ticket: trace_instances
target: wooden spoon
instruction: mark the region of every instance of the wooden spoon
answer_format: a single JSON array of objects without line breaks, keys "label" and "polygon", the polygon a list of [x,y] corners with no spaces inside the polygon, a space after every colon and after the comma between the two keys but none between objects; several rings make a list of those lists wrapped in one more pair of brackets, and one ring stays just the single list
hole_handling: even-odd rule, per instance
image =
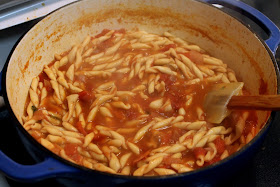
[{"label": "wooden spoon", "polygon": [[227,106],[230,109],[244,109],[263,110],[271,110],[275,111],[280,110],[280,95],[253,95],[245,96],[242,95],[238,96],[232,96]]},{"label": "wooden spoon", "polygon": [[206,113],[206,117],[208,122],[219,124],[230,114],[230,110],[242,109],[263,110],[280,110],[280,95],[250,95],[248,96],[238,95],[242,89],[244,84],[240,82],[235,83],[226,83],[218,84],[214,85],[210,92],[209,91],[204,100],[204,109]]}]

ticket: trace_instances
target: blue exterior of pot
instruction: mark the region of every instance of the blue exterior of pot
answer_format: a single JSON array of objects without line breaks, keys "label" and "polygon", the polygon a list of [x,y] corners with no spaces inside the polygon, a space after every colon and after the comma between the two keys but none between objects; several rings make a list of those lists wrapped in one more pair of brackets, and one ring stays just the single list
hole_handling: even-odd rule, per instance
[{"label": "blue exterior of pot", "polygon": [[[26,148],[32,156],[38,163],[34,165],[24,165],[17,163],[12,160],[0,150],[0,170],[7,176],[15,180],[27,182],[33,182],[49,178],[57,178],[58,181],[68,186],[102,186],[116,186],[120,185],[125,186],[145,186],[160,185],[164,186],[168,185],[187,186],[212,186],[219,183],[240,170],[254,155],[259,148],[269,128],[279,113],[273,111],[270,118],[264,127],[253,140],[239,151],[219,162],[214,164],[191,172],[167,176],[153,177],[139,177],[115,175],[92,170],[76,165],[63,159],[52,153],[35,141],[22,127],[14,115],[8,100],[6,90],[6,73],[8,65],[7,62],[1,74],[2,78],[0,83],[1,89],[5,100],[6,106],[9,111],[18,133]],[[269,31],[269,39],[262,41],[270,55],[275,67],[278,81],[279,79],[279,73],[278,66],[275,61],[274,57],[277,47],[280,42],[280,31],[267,17],[255,9],[239,1],[231,0],[204,0],[210,4],[218,4],[241,11],[247,16],[251,18],[262,27]],[[278,91],[279,89],[279,81],[278,83]]]}]

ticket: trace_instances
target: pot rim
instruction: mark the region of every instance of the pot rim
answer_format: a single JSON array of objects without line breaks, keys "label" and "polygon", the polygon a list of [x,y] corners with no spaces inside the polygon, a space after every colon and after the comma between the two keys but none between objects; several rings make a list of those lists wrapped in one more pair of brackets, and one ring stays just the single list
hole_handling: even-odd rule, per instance
[{"label": "pot rim", "polygon": [[[57,11],[62,9],[66,7],[80,2],[80,0],[63,6],[53,11],[46,15],[43,19],[39,17],[39,21],[35,24],[26,32],[21,36],[14,46],[9,55],[4,66],[2,71],[3,95],[5,103],[11,117],[16,123],[16,127],[19,127],[20,131],[26,136],[31,143],[39,149],[43,151],[45,155],[52,157],[66,164],[79,169],[84,172],[92,172],[98,174],[106,175],[112,177],[131,180],[135,179],[148,181],[153,180],[169,179],[174,178],[195,176],[196,175],[204,172],[208,172],[222,166],[229,161],[230,161],[245,153],[248,149],[262,137],[264,136],[270,126],[275,122],[274,120],[280,113],[275,111],[272,111],[267,121],[261,129],[253,139],[239,150],[224,159],[217,162],[213,164],[191,171],[187,172],[161,176],[138,176],[118,175],[87,168],[83,166],[73,163],[57,155],[49,150],[34,139],[24,128],[18,120],[15,115],[8,99],[6,88],[6,83],[7,69],[9,65],[9,62],[17,46],[21,41],[24,36],[35,26],[44,19],[52,14]],[[274,66],[277,82],[277,93],[280,94],[280,73],[278,65],[276,60],[271,51],[263,39],[247,24],[242,20],[228,13],[227,12],[201,0],[191,0],[204,4],[208,6],[224,13],[241,23],[244,26],[253,34],[254,34],[261,43],[265,48],[269,55]]]}]

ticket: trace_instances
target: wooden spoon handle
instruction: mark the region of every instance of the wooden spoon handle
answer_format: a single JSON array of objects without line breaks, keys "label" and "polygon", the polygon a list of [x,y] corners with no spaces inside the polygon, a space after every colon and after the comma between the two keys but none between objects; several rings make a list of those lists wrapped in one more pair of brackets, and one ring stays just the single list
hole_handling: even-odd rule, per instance
[{"label": "wooden spoon handle", "polygon": [[231,109],[250,109],[269,110],[280,110],[280,95],[259,95],[257,96],[232,96],[232,97],[227,106]]}]

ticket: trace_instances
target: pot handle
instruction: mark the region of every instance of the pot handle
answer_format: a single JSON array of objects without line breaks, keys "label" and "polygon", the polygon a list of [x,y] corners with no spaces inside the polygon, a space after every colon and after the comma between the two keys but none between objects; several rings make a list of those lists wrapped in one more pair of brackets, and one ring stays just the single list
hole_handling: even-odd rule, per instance
[{"label": "pot handle", "polygon": [[11,159],[0,150],[0,171],[1,171],[8,177],[15,180],[25,182],[34,182],[45,179],[53,177],[69,175],[80,172],[80,170],[71,166],[66,165],[52,157],[46,157],[42,162],[32,165],[23,165],[16,162]]},{"label": "pot handle", "polygon": [[2,70],[0,73],[0,109],[3,109],[5,105],[3,96],[1,95],[3,95],[2,90]]},{"label": "pot handle", "polygon": [[267,17],[262,13],[256,9],[240,1],[232,0],[202,0],[204,1],[211,4],[218,4],[235,10],[240,12],[245,15],[260,26],[264,31],[268,33],[269,37],[265,42],[270,49],[274,56],[275,56],[276,51],[280,42],[280,31],[278,27]]}]

